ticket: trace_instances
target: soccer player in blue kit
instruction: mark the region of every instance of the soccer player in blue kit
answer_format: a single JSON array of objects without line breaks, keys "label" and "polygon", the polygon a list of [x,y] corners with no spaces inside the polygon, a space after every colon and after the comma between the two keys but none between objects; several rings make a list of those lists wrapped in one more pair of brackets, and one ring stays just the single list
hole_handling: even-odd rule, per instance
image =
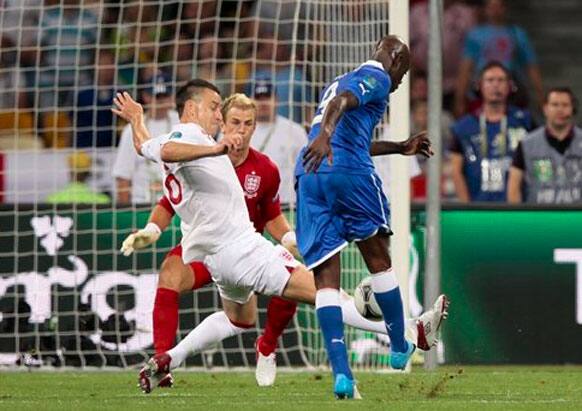
[{"label": "soccer player in blue kit", "polygon": [[404,369],[416,347],[405,339],[403,306],[396,275],[392,268],[389,254],[390,214],[387,198],[382,191],[382,184],[374,169],[371,155],[394,154],[412,155],[419,154],[429,157],[433,152],[425,131],[401,142],[385,141],[372,142],[373,130],[383,116],[388,104],[389,94],[397,89],[409,67],[409,49],[401,39],[395,36],[385,36],[377,43],[371,58],[354,70],[336,78],[324,91],[313,120],[308,145],[299,154],[295,172],[297,180],[297,232],[299,249],[308,268],[314,270],[316,289],[316,310],[334,377],[334,393],[337,399],[353,398],[355,387],[347,356],[340,304],[340,252],[350,241],[355,241],[372,276],[372,286],[376,300],[381,308],[391,343],[390,365],[396,369]]}]

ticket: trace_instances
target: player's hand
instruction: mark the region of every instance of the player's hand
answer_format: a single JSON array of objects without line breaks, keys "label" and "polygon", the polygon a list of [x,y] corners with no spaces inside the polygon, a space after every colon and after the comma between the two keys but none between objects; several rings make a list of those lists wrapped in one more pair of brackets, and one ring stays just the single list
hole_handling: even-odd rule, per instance
[{"label": "player's hand", "polygon": [[315,172],[317,171],[323,159],[327,157],[328,163],[331,166],[333,162],[333,155],[330,143],[330,138],[323,134],[319,134],[307,148],[303,155],[303,165],[306,173]]},{"label": "player's hand", "polygon": [[294,231],[290,231],[286,233],[285,233],[281,239],[281,245],[291,253],[295,258],[300,259],[301,259],[301,256],[298,249],[297,244],[296,235]]},{"label": "player's hand", "polygon": [[242,135],[237,132],[233,132],[235,133],[227,134],[223,135],[222,139],[218,142],[217,146],[217,150],[222,154],[226,154],[230,152],[238,149],[242,146],[243,140]]},{"label": "player's hand", "polygon": [[401,154],[406,155],[414,155],[419,154],[424,156],[428,158],[435,154],[432,149],[431,143],[428,137],[427,131],[423,131],[411,137],[407,140],[402,142],[402,149]]},{"label": "player's hand", "polygon": [[129,256],[136,250],[144,248],[156,242],[159,238],[161,234],[161,231],[157,225],[149,223],[145,228],[138,231],[129,235],[123,242],[120,250],[124,256]]},{"label": "player's hand", "polygon": [[135,101],[127,92],[120,93],[118,92],[114,98],[113,101],[116,107],[111,109],[111,111],[125,120],[130,123],[133,123],[139,121],[143,118],[143,106]]}]

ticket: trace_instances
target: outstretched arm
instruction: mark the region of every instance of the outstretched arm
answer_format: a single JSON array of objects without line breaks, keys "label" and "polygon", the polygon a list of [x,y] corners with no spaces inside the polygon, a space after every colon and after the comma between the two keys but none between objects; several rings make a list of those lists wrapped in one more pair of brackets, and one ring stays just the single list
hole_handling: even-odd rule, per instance
[{"label": "outstretched arm", "polygon": [[373,156],[393,154],[412,155],[420,154],[428,158],[434,154],[426,130],[411,137],[407,140],[398,142],[392,141],[373,141],[370,147],[370,154]]},{"label": "outstretched arm", "polygon": [[306,172],[316,171],[323,160],[327,157],[330,165],[333,161],[330,141],[332,136],[339,121],[344,113],[358,106],[358,99],[349,91],[345,91],[335,97],[330,101],[325,109],[319,135],[314,139],[305,152],[303,156],[303,163]]},{"label": "outstretched arm", "polygon": [[160,157],[162,161],[167,163],[178,162],[184,162],[191,161],[202,158],[222,155],[238,148],[242,145],[242,137],[239,133],[225,134],[217,145],[210,145],[212,146],[195,144],[172,142],[173,141],[167,142],[160,148]]},{"label": "outstretched arm", "polygon": [[114,113],[125,120],[131,125],[133,142],[135,148],[138,154],[142,156],[142,145],[147,141],[151,139],[151,137],[145,125],[143,110],[143,106],[135,101],[126,91],[122,93],[117,93],[113,101],[116,107],[111,109],[113,113]]}]

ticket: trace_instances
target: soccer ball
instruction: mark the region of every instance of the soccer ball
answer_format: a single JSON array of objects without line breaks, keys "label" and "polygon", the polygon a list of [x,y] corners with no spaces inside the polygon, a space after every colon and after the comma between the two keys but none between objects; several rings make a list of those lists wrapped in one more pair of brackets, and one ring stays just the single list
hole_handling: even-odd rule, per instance
[{"label": "soccer ball", "polygon": [[367,277],[359,283],[354,292],[354,302],[357,310],[366,319],[374,321],[381,321],[383,318],[381,310],[375,298],[371,283],[371,277]]}]

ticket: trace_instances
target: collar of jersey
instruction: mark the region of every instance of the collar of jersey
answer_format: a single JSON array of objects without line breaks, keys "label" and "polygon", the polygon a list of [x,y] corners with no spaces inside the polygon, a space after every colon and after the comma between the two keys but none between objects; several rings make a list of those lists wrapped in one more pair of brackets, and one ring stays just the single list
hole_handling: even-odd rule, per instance
[{"label": "collar of jersey", "polygon": [[361,64],[360,68],[364,66],[369,65],[375,67],[379,69],[384,70],[383,64],[379,62],[374,60],[369,60]]}]

